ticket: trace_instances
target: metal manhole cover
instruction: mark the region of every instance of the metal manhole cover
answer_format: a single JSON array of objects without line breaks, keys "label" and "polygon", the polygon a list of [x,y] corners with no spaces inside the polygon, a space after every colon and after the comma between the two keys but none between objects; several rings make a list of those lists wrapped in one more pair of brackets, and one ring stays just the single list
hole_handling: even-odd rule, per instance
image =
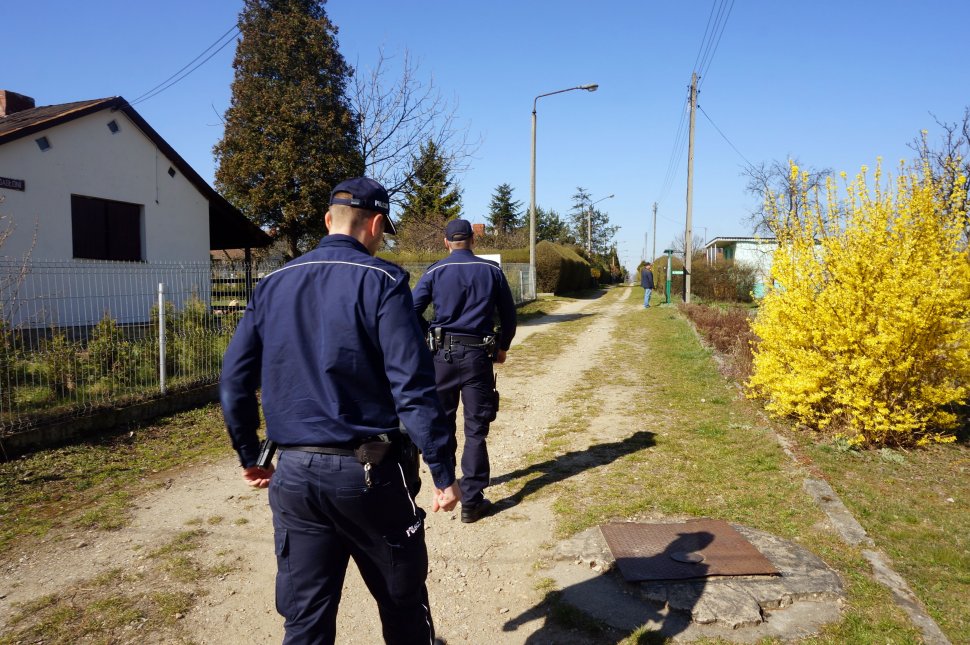
[{"label": "metal manhole cover", "polygon": [[759,575],[777,575],[778,571],[751,543],[726,522],[720,520],[699,519],[678,523],[656,524],[628,523],[601,524],[600,528],[624,579],[631,582],[654,580],[679,580],[712,576]]}]

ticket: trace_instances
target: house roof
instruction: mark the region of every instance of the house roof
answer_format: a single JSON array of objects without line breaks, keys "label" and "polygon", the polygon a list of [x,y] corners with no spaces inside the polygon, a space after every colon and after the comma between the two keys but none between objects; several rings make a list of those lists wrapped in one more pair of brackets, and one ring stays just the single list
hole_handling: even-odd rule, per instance
[{"label": "house roof", "polygon": [[268,246],[272,241],[270,237],[211,187],[143,118],[122,96],[113,97],[31,108],[0,117],[0,145],[10,142],[102,110],[122,111],[143,132],[187,179],[209,202],[210,249],[224,249]]},{"label": "house roof", "polygon": [[750,242],[762,244],[772,244],[777,243],[777,239],[773,237],[752,236],[750,237],[716,237],[712,239],[706,244],[704,248],[720,248],[741,242]]}]

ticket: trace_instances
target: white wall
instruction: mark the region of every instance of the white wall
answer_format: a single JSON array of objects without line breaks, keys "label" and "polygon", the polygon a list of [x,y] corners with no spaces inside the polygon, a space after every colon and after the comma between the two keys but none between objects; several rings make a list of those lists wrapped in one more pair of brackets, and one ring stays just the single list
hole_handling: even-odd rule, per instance
[{"label": "white wall", "polygon": [[[128,320],[147,319],[150,303],[139,296],[135,305],[130,302],[130,293],[153,293],[158,283],[145,269],[145,264],[182,262],[205,263],[209,261],[208,201],[178,170],[173,178],[167,173],[172,164],[124,113],[104,110],[10,142],[0,146],[0,176],[26,181],[24,192],[0,188],[0,213],[6,217],[1,225],[12,222],[15,228],[0,250],[0,256],[21,258],[29,253],[31,261],[58,261],[58,273],[72,273],[71,281],[58,281],[59,286],[50,289],[39,283],[42,277],[28,275],[17,291],[22,294],[47,294],[48,303],[24,321],[33,326],[90,324],[89,316],[100,318],[104,311],[126,311]],[[71,194],[142,204],[142,251],[144,263],[104,262],[73,258]],[[124,287],[106,287],[105,274],[122,272],[129,265],[134,282]],[[98,292],[105,295],[98,302],[79,307],[78,303]],[[46,135],[52,147],[42,152],[34,140]],[[9,285],[1,296],[9,315],[11,294]],[[106,125],[114,119],[121,129],[113,134]],[[71,308],[53,303],[73,301]],[[90,308],[94,313],[79,313]],[[207,292],[198,295],[207,299]]]},{"label": "white wall", "polygon": [[736,245],[734,261],[738,263],[743,263],[754,268],[758,273],[763,282],[768,280],[772,263],[773,255],[777,247],[777,243],[773,241],[738,241]]},{"label": "white wall", "polygon": [[[143,205],[143,255],[147,262],[170,261],[205,261],[209,258],[208,201],[180,172],[171,178],[167,172],[171,163],[123,113],[104,110],[0,146],[0,176],[26,180],[26,191],[0,189],[4,198],[0,212],[14,220],[17,230],[0,251],[0,255],[20,256],[29,249],[33,230],[37,226],[37,242],[31,253],[32,258],[40,260],[66,260],[72,258],[71,215],[70,195],[75,194]],[[52,148],[41,152],[34,140],[46,135]],[[117,121],[121,130],[113,135],[106,126],[111,119]]]}]

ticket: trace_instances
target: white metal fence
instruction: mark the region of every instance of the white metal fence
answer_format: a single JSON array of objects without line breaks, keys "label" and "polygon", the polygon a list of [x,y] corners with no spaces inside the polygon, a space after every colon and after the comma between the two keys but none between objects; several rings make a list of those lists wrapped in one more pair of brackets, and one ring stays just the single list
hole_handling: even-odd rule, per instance
[{"label": "white metal fence", "polygon": [[[158,264],[90,261],[29,262],[0,258],[0,435],[59,418],[87,414],[102,408],[111,408],[218,381],[222,357],[251,292],[261,278],[282,264],[230,262]],[[528,264],[503,265],[517,303],[532,300]],[[427,269],[427,264],[406,266],[413,283]]]}]

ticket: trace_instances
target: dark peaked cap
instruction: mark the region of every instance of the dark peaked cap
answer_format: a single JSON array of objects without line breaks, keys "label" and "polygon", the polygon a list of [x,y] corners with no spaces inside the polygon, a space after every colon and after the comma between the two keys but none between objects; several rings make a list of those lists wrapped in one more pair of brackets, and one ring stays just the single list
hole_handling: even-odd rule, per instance
[{"label": "dark peaked cap", "polygon": [[469,239],[473,236],[473,232],[471,224],[467,220],[461,219],[456,219],[448,222],[445,229],[445,236],[448,241],[461,241]]},{"label": "dark peaked cap", "polygon": [[[395,225],[389,216],[390,206],[389,197],[387,191],[378,181],[365,177],[357,177],[340,182],[331,192],[329,204],[345,205],[365,210],[384,214],[387,224],[387,232],[393,235],[397,233]],[[340,192],[350,193],[351,198],[338,198],[333,196]]]}]

